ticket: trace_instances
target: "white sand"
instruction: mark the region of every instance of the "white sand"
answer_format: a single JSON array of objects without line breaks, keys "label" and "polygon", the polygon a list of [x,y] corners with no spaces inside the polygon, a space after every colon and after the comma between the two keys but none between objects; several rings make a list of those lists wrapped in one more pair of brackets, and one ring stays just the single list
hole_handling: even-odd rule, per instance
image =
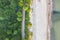
[{"label": "white sand", "polygon": [[47,23],[48,25],[47,18],[47,7],[46,0],[39,0],[41,1],[37,0],[33,0],[33,6],[32,4],[33,11],[31,15],[31,20],[30,21],[32,22],[33,26],[32,25],[33,29],[32,27],[33,35],[33,40],[47,40]]}]

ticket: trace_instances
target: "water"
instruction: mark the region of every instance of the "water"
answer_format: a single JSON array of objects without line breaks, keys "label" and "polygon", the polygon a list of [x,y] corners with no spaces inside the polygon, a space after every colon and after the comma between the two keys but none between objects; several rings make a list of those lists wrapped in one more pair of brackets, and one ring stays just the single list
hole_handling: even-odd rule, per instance
[{"label": "water", "polygon": [[53,15],[53,28],[51,30],[51,40],[60,40],[60,12],[59,11],[55,11]]}]

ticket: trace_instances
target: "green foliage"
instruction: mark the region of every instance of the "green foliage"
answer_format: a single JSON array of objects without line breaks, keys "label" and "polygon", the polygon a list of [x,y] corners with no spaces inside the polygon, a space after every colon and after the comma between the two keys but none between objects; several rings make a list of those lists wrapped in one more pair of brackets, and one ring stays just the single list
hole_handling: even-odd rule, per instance
[{"label": "green foliage", "polygon": [[9,38],[4,39],[7,40],[9,40]]},{"label": "green foliage", "polygon": [[[22,1],[24,0],[0,0],[0,40],[28,40],[29,33],[27,32],[29,32],[28,29],[28,24],[30,19],[29,15],[30,9],[30,0]],[[25,39],[22,39],[22,32],[21,34],[22,28],[22,18],[23,14],[22,16],[22,11],[23,7],[25,11],[25,23],[26,21],[25,26]]]},{"label": "green foliage", "polygon": [[[18,2],[19,0],[16,1],[16,0],[0,0],[0,40],[12,40],[13,37],[16,36],[19,37],[19,40],[21,39],[21,30],[18,30],[20,28],[21,29],[21,22],[18,22],[17,18],[20,17],[19,15],[22,15],[18,13],[18,11],[20,8],[17,10],[17,7],[18,7]],[[14,39],[16,38],[16,40],[18,39],[18,38],[15,37]],[[17,16],[17,13],[18,13],[18,16]],[[18,34],[18,35],[17,34]],[[19,35],[19,36],[18,35]]]},{"label": "green foliage", "polygon": [[17,16],[20,17],[22,17],[22,13],[21,12],[17,12]]}]

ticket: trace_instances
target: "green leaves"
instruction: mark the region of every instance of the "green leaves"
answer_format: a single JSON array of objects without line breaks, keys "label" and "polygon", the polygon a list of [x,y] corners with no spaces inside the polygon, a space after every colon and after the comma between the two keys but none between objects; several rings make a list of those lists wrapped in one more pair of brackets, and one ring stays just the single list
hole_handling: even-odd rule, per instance
[{"label": "green leaves", "polygon": [[9,40],[9,38],[4,39],[7,40]]},{"label": "green leaves", "polygon": [[[18,0],[0,0],[0,40],[11,40],[13,38],[10,38],[16,36],[14,35],[18,35],[16,34],[20,35],[22,34],[18,34],[18,32],[19,26],[21,26],[20,22],[21,23],[20,21],[19,23],[17,19],[23,16],[22,15],[20,12],[16,12],[16,7],[17,5],[18,7]],[[19,10],[17,10],[17,11],[21,11]],[[18,37],[20,38],[20,36]],[[16,39],[18,39],[17,37]],[[16,1],[17,1],[17,2],[16,3]],[[19,7],[19,9],[20,9],[20,8]],[[20,29],[21,29],[21,28],[20,27]],[[20,33],[21,33],[21,32],[20,31]],[[14,38],[14,39],[15,39],[16,38]],[[19,39],[19,40],[20,40],[21,39]]]},{"label": "green leaves", "polygon": [[14,35],[18,33],[16,29],[13,34],[14,34]]},{"label": "green leaves", "polygon": [[20,8],[21,6],[22,10],[21,8],[22,11],[20,12],[17,13],[18,18],[17,16],[17,20],[19,21],[22,21],[22,16],[24,15],[20,15],[24,13],[22,13],[23,10],[22,9],[23,9],[24,8],[25,12],[25,39],[22,40],[29,40],[29,35],[28,30],[29,32],[28,27],[29,25],[29,27],[33,25],[29,22],[30,20],[30,15],[29,17],[30,13],[30,6],[31,0],[24,0],[26,1],[20,0],[19,4]]},{"label": "green leaves", "polygon": [[23,5],[23,0],[20,0],[19,5],[21,8]]},{"label": "green leaves", "polygon": [[11,30],[7,30],[7,33],[8,35],[13,33],[12,32]]},{"label": "green leaves", "polygon": [[21,12],[17,12],[17,17],[22,17],[22,13]]},{"label": "green leaves", "polygon": [[17,12],[17,19],[18,21],[22,21],[22,13],[21,12]]},{"label": "green leaves", "polygon": [[[32,25],[29,23],[30,17],[29,15],[30,15],[29,13],[30,13],[30,0],[25,0],[24,2],[23,0],[0,0],[0,31],[1,33],[0,33],[0,40],[22,40],[22,35],[21,35],[22,33],[21,32],[22,31],[22,17],[23,15],[22,15],[23,13],[22,12],[24,7],[25,12],[25,22],[27,22],[25,23],[25,34],[26,34],[25,39],[23,39],[23,40],[28,40],[28,36],[29,34],[28,33],[29,30],[28,30],[28,25]],[[17,7],[19,7],[18,9]],[[1,34],[3,34],[1,35]],[[29,23],[29,24],[28,23]],[[27,25],[27,26],[26,25]]]},{"label": "green leaves", "polygon": [[29,7],[28,6],[24,6],[24,10],[27,11],[28,11]]},{"label": "green leaves", "polygon": [[0,17],[0,20],[4,20],[4,17]]},{"label": "green leaves", "polygon": [[17,18],[18,21],[22,21],[22,18]]}]

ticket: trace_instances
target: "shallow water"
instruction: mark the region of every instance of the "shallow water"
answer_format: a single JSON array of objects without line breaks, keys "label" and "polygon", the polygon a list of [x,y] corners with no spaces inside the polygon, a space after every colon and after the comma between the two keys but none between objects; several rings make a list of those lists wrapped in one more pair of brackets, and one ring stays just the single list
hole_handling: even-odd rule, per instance
[{"label": "shallow water", "polygon": [[51,30],[51,40],[60,40],[60,12],[55,12],[53,15],[53,28]]}]

